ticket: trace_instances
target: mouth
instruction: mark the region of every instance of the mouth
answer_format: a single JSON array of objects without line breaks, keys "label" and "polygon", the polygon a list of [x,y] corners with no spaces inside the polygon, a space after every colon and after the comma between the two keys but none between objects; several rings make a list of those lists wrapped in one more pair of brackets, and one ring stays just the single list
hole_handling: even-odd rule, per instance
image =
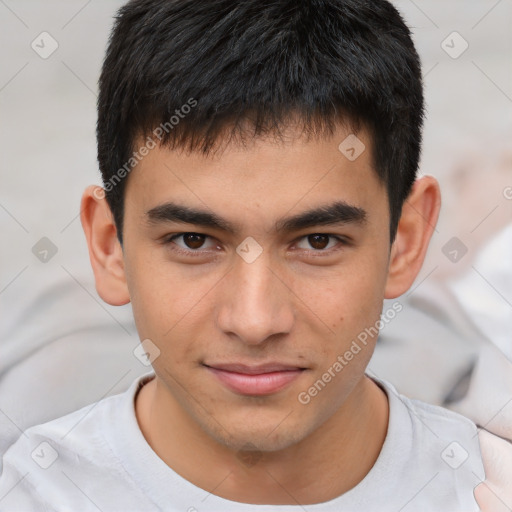
[{"label": "mouth", "polygon": [[236,364],[213,364],[211,365],[203,364],[226,388],[238,394],[256,396],[269,395],[282,390],[299,377],[307,369],[302,367],[277,363],[270,363],[262,365],[247,365],[235,363]]}]

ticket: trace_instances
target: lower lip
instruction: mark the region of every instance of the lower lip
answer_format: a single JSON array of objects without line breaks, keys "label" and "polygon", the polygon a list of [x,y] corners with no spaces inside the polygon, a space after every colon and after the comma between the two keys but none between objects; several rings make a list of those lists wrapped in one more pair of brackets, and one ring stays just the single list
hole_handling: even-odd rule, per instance
[{"label": "lower lip", "polygon": [[221,382],[234,392],[246,395],[268,395],[280,391],[294,380],[299,377],[304,370],[297,370],[281,371],[252,375],[231,372],[209,367],[207,367]]}]

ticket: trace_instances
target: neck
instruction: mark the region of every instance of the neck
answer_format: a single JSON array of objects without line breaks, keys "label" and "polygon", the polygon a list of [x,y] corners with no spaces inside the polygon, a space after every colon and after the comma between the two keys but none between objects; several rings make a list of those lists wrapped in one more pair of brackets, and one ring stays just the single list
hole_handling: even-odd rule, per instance
[{"label": "neck", "polygon": [[377,384],[364,375],[341,408],[310,435],[285,449],[274,452],[234,452],[207,435],[186,413],[155,378],[144,386],[137,395],[135,405],[137,419],[143,435],[155,453],[178,474],[195,485],[225,499],[245,503],[282,505],[313,504],[331,500],[350,490],[363,480],[377,460],[386,436],[389,417],[389,408],[386,394]]}]

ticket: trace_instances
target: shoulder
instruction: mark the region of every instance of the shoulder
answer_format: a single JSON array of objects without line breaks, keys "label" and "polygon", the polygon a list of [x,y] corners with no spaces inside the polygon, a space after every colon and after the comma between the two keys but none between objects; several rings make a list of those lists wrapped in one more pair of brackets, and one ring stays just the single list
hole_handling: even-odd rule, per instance
[{"label": "shoulder", "polygon": [[[477,483],[472,476],[484,478],[484,471],[481,450],[478,435],[478,427],[472,420],[460,414],[442,407],[402,396],[401,399],[408,409],[417,441],[415,451],[426,451],[443,463],[440,467],[452,472],[460,468],[464,469],[464,473],[468,475],[474,487]],[[457,478],[461,475],[459,471]]]},{"label": "shoulder", "polygon": [[431,428],[436,428],[438,433],[443,437],[457,434],[457,437],[464,436],[468,436],[472,439],[476,436],[478,429],[476,424],[470,419],[463,415],[441,406],[435,405],[400,395],[402,400],[413,414],[420,420],[426,421]]},{"label": "shoulder", "polygon": [[92,454],[91,449],[100,449],[103,442],[102,430],[101,428],[109,412],[120,407],[125,394],[121,394],[106,398],[53,420],[29,428],[23,432],[15,443],[5,452],[4,460],[10,463],[15,461],[19,464],[33,463],[39,467],[48,468],[58,459],[64,458],[70,452],[78,453],[82,457]]},{"label": "shoulder", "polygon": [[403,487],[412,490],[426,488],[413,499],[417,509],[432,510],[436,507],[440,510],[454,510],[477,511],[478,507],[474,494],[474,489],[485,477],[478,435],[478,428],[470,419],[450,410],[401,395],[390,382],[379,379],[374,379],[385,391],[388,396],[389,412],[388,434],[384,447],[386,466],[393,466],[395,475],[389,480],[396,482],[399,477]]},{"label": "shoulder", "polygon": [[[22,502],[25,510],[53,510],[53,500],[49,497],[57,495],[58,487],[62,488],[62,484],[68,481],[64,488],[70,484],[67,471],[78,465],[91,464],[92,460],[96,459],[102,449],[102,442],[98,427],[102,422],[102,416],[107,408],[119,401],[116,395],[103,400],[46,423],[34,426],[24,431],[19,438],[3,455],[3,470],[0,479],[0,510],[12,503],[19,507]],[[11,507],[4,510],[13,510]]]},{"label": "shoulder", "polygon": [[74,510],[88,510],[91,505],[86,497],[93,495],[109,501],[103,490],[110,489],[118,496],[125,496],[128,501],[126,510],[131,510],[128,495],[134,496],[133,483],[123,467],[122,462],[113,452],[108,438],[123,430],[123,424],[116,424],[115,419],[124,417],[140,378],[137,378],[125,393],[108,397],[54,420],[27,429],[3,455],[3,471],[0,477],[0,510],[20,510],[20,503],[27,504],[22,510]]},{"label": "shoulder", "polygon": [[410,422],[401,428],[410,428],[414,433],[418,442],[423,438],[429,438],[437,443],[447,440],[456,440],[467,443],[468,447],[478,447],[477,435],[478,431],[477,425],[470,419],[458,413],[445,408],[408,397],[398,392],[390,382],[378,379],[378,383],[385,389],[390,405],[390,414],[393,414],[397,423]]}]

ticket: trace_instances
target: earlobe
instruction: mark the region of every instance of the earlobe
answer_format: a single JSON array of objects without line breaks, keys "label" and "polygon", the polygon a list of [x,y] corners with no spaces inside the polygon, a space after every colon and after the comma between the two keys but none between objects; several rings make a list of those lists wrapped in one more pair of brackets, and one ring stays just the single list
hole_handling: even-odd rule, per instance
[{"label": "earlobe", "polygon": [[122,248],[118,240],[116,228],[110,208],[105,198],[103,188],[93,185],[84,190],[81,203],[81,221],[87,241],[90,259],[94,274],[97,292],[104,301],[111,305],[123,305],[130,302],[130,298],[126,281]]},{"label": "earlobe", "polygon": [[439,185],[436,179],[431,176],[424,176],[416,181],[408,197],[403,206],[395,240],[392,246],[385,293],[385,299],[397,298],[408,290],[421,269],[431,237],[438,219],[441,200]]}]

